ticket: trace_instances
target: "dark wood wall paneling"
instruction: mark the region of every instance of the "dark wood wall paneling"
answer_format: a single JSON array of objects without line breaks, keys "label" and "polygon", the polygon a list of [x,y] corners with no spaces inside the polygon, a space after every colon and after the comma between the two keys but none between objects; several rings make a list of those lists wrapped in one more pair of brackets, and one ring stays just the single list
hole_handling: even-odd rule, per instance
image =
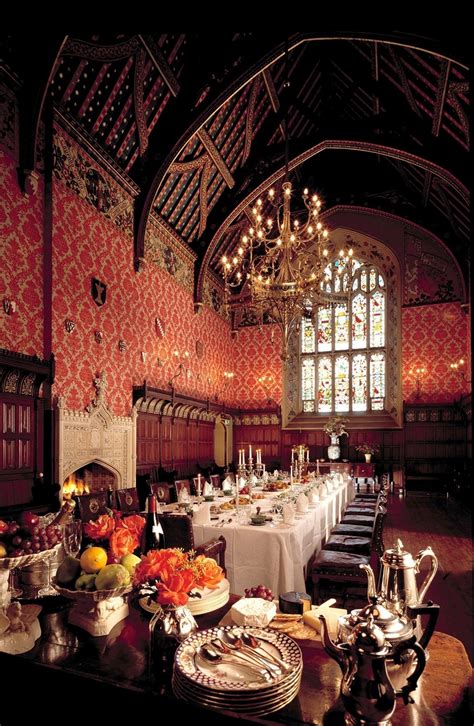
[{"label": "dark wood wall paneling", "polygon": [[160,466],[167,470],[176,470],[179,476],[185,476],[195,473],[197,464],[202,465],[208,465],[214,461],[214,422],[197,419],[173,417],[139,412],[137,426],[137,473],[148,473],[154,468]]},{"label": "dark wood wall paneling", "polygon": [[281,459],[281,429],[279,424],[258,424],[256,425],[248,425],[234,426],[233,435],[233,459],[235,464],[239,461],[238,451],[243,448],[247,459],[249,448],[251,444],[254,463],[256,458],[256,449],[261,449],[262,462],[267,465],[272,464],[279,467]]}]

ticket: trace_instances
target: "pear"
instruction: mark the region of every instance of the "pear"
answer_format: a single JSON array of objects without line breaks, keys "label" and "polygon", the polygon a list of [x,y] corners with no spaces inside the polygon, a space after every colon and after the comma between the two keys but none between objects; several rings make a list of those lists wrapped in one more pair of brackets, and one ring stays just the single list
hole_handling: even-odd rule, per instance
[{"label": "pear", "polygon": [[67,555],[59,566],[56,575],[56,580],[59,585],[68,588],[73,585],[79,575],[81,570],[80,562],[77,558]]}]

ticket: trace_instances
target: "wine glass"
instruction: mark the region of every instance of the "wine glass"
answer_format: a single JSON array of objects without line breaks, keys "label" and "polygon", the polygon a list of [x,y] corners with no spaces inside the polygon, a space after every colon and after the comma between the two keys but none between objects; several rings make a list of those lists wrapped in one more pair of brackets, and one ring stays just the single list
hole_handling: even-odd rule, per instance
[{"label": "wine glass", "polygon": [[66,554],[76,558],[80,550],[82,539],[82,521],[78,519],[74,519],[63,525],[63,537],[62,541]]}]

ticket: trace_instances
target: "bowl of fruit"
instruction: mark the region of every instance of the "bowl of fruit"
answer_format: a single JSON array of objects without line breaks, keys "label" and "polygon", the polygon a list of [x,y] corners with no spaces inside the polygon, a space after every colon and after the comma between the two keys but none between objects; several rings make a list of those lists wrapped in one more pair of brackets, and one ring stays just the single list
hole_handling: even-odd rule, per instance
[{"label": "bowl of fruit", "polygon": [[24,511],[17,520],[8,521],[0,520],[0,569],[13,569],[20,568],[48,559],[58,552],[61,542],[61,525],[54,523],[54,515],[48,515],[41,517],[32,512]]}]

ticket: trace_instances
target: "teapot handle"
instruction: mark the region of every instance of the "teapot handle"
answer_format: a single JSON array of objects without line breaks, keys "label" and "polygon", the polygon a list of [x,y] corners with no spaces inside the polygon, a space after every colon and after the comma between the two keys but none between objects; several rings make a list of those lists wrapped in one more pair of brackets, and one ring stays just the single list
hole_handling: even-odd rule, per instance
[{"label": "teapot handle", "polygon": [[395,663],[399,665],[401,664],[401,655],[406,651],[413,650],[416,654],[416,666],[414,671],[411,675],[407,677],[407,684],[400,689],[395,691],[397,696],[402,695],[405,705],[411,701],[409,693],[417,688],[417,683],[419,678],[423,672],[426,665],[426,657],[424,649],[416,642],[409,644],[409,645],[403,642],[393,651],[393,658]]},{"label": "teapot handle", "polygon": [[407,614],[409,618],[414,619],[419,615],[429,614],[429,618],[428,622],[419,640],[421,647],[425,649],[427,647],[435,628],[439,614],[440,606],[435,604],[431,600],[427,603],[421,603],[415,606],[407,607]]},{"label": "teapot handle", "polygon": [[418,594],[418,601],[423,602],[426,593],[438,569],[438,559],[429,545],[427,548],[418,552],[415,562],[415,575],[420,571],[420,565],[423,558],[427,556],[431,559],[431,567],[424,580]]}]

